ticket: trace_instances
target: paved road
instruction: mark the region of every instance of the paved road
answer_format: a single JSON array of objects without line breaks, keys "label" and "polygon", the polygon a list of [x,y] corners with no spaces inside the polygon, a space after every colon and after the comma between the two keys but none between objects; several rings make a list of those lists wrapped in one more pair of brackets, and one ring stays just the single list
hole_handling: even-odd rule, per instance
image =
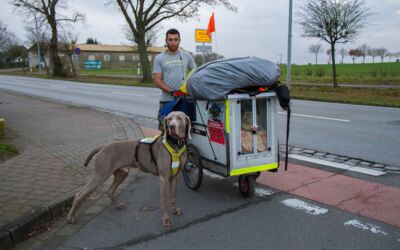
[{"label": "paved road", "polygon": [[[178,205],[184,209],[184,213],[179,217],[172,217],[176,225],[170,230],[165,230],[161,225],[159,198],[158,179],[150,175],[139,173],[120,197],[129,207],[125,210],[118,210],[109,205],[92,220],[88,221],[83,213],[79,218],[81,225],[65,225],[62,221],[58,221],[53,229],[55,236],[43,235],[42,238],[47,240],[37,245],[38,249],[88,249],[252,249],[389,249],[400,249],[400,232],[398,228],[335,208],[263,186],[258,186],[257,195],[249,199],[242,198],[234,184],[235,178],[220,180],[206,176],[199,192],[194,192],[185,187],[182,178],[178,184]],[[34,243],[28,242],[20,245],[18,249],[26,249]]]},{"label": "paved road", "polygon": [[[303,147],[345,156],[388,164],[399,165],[400,161],[398,150],[400,143],[400,109],[316,102],[293,100],[293,115],[290,145]],[[155,118],[157,113],[159,90],[154,88],[132,87],[78,83],[67,81],[58,81],[10,76],[0,76],[0,88],[12,90],[29,94],[77,104],[86,105],[128,115],[137,115],[146,117]],[[285,113],[280,112],[279,124],[283,128],[285,123]],[[279,131],[280,142],[284,142],[284,128]]]}]

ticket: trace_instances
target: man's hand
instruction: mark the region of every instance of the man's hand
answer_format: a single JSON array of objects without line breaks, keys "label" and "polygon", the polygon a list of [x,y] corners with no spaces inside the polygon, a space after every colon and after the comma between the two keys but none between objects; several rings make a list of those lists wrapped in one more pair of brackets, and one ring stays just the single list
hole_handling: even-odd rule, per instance
[{"label": "man's hand", "polygon": [[173,90],[169,92],[171,96],[176,97],[180,97],[185,96],[185,93],[179,90]]}]

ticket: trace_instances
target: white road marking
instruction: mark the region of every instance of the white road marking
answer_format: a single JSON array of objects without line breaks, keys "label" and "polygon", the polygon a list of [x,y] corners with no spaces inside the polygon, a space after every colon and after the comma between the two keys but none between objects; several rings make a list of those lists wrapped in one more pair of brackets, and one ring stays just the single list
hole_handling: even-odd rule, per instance
[{"label": "white road marking", "polygon": [[[344,122],[351,122],[351,120],[341,119],[325,117],[314,116],[308,115],[296,114],[292,113],[291,115],[296,116],[312,118],[319,119],[328,120]],[[277,113],[287,115],[287,113],[283,112],[279,112]]]},{"label": "white road marking", "polygon": [[381,230],[380,231],[380,227],[369,223],[362,223],[361,221],[354,219],[349,221],[348,221],[343,224],[346,226],[353,226],[360,229],[365,230],[371,231],[372,233],[377,234],[387,235],[389,234],[385,232]]},{"label": "white road marking", "polygon": [[380,176],[386,174],[385,172],[366,168],[352,166],[340,163],[337,163],[319,159],[315,159],[310,157],[298,155],[290,154],[289,157],[290,158],[305,161],[318,164],[327,166],[340,169],[356,172],[374,176]]},{"label": "white road marking", "polygon": [[270,190],[262,188],[255,188],[255,194],[260,197],[269,196],[273,194],[274,194],[274,192]]},{"label": "white road marking", "polygon": [[280,202],[287,206],[298,210],[302,210],[309,214],[314,215],[319,215],[324,214],[328,212],[328,209],[322,208],[315,205],[309,204],[303,201],[297,199],[291,198],[292,199],[287,199]]},{"label": "white road marking", "polygon": [[145,97],[145,95],[136,94],[121,92],[114,92],[114,91],[111,93],[116,94],[127,95],[132,96],[136,96]]}]

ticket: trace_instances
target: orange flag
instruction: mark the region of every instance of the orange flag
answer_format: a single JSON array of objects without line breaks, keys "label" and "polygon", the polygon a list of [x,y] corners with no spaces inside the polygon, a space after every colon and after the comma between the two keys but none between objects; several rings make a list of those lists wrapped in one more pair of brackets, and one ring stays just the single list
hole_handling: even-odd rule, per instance
[{"label": "orange flag", "polygon": [[211,33],[214,32],[215,32],[215,25],[214,16],[214,12],[213,12],[211,17],[210,18],[207,31],[207,35],[211,38]]}]

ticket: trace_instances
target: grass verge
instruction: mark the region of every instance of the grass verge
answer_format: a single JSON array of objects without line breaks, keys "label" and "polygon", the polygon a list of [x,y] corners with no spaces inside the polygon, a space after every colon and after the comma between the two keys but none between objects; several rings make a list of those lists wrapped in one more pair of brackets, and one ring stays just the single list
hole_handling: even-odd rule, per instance
[{"label": "grass verge", "polygon": [[10,158],[19,154],[19,152],[16,147],[10,144],[0,143],[0,162],[6,161],[5,160]]},{"label": "grass verge", "polygon": [[353,104],[370,105],[378,106],[395,107],[400,108],[400,88],[381,88],[369,88],[347,87],[342,87],[336,88],[325,86],[313,86],[295,85],[291,85],[291,98],[297,99],[321,101],[343,103]]}]

